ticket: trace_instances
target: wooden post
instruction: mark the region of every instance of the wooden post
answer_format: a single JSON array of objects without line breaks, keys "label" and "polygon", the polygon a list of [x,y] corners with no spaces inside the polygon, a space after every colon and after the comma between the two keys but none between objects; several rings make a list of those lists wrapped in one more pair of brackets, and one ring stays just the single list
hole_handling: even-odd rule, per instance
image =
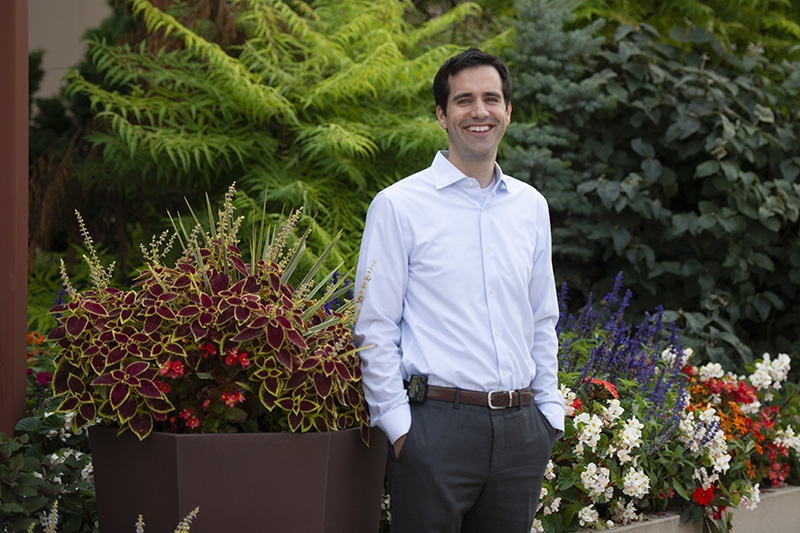
[{"label": "wooden post", "polygon": [[0,5],[0,227],[4,236],[0,254],[0,431],[13,436],[15,424],[25,415],[26,380],[27,278],[28,200],[28,0],[1,0]]}]

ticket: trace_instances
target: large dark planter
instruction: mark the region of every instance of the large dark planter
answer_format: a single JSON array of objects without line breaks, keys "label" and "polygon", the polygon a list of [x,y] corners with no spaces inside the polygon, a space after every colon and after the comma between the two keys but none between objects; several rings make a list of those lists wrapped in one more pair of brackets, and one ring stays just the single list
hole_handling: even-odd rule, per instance
[{"label": "large dark planter", "polygon": [[375,533],[378,529],[386,452],[385,439],[378,430],[373,430],[370,448],[364,445],[357,430],[322,433],[291,434],[285,433],[180,435],[155,432],[141,442],[129,432],[117,438],[115,428],[94,425],[89,431],[97,496],[100,533],[133,533],[138,515],[143,515],[146,533],[165,533],[173,531],[181,519],[199,505],[199,515],[190,528],[192,533],[309,532]]}]

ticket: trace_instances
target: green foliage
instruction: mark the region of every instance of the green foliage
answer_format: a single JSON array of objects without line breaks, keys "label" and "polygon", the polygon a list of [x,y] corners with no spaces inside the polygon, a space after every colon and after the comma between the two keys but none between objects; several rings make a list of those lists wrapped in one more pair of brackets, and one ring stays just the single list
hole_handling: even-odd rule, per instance
[{"label": "green foliage", "polygon": [[92,143],[102,148],[105,165],[114,172],[105,176],[123,190],[140,185],[214,190],[236,179],[259,203],[266,186],[272,207],[286,205],[315,215],[328,234],[344,229],[343,247],[353,262],[368,200],[385,183],[423,167],[446,140],[435,118],[429,93],[430,81],[441,62],[457,50],[453,45],[426,46],[431,39],[455,27],[478,10],[474,4],[464,4],[415,28],[403,20],[409,3],[399,0],[293,3],[276,0],[242,0],[231,4],[236,33],[226,40],[211,41],[178,18],[184,14],[176,7],[176,16],[161,11],[145,0],[131,0],[132,11],[145,23],[151,39],[159,38],[168,44],[152,52],[147,45],[113,45],[97,40],[90,42],[90,52],[96,68],[117,91],[104,88],[73,71],[68,77],[70,94],[83,94],[91,100],[97,119],[109,127],[91,134]]},{"label": "green foliage", "polygon": [[292,213],[281,229],[260,229],[248,258],[238,249],[238,233],[243,219],[234,216],[234,187],[230,188],[216,220],[208,202],[209,229],[203,230],[194,212],[195,228],[189,232],[181,219],[175,219],[175,228],[184,252],[172,268],[161,262],[172,243],[167,231],[143,249],[148,264],[130,290],[109,287],[112,267],[102,267],[81,221],[89,254],[85,256],[95,288],[78,293],[64,276],[69,301],[52,309],[63,315],[61,324],[47,336],[60,350],[55,357],[53,394],[63,400],[58,410],[73,414],[72,426],[79,429],[100,419],[144,438],[154,429],[214,433],[269,431],[327,431],[360,426],[366,440],[368,416],[360,384],[360,361],[352,344],[350,329],[355,319],[355,302],[347,301],[335,310],[329,305],[348,290],[344,276],[335,279],[335,271],[318,280],[317,271],[339,237],[333,239],[314,265],[294,287],[290,282],[306,249],[304,234],[290,244],[289,237],[300,213]]},{"label": "green foliage", "polygon": [[785,0],[746,2],[738,0],[650,0],[633,2],[626,0],[583,0],[575,11],[577,21],[588,21],[600,18],[608,20],[610,24],[608,36],[612,35],[618,26],[646,23],[654,27],[662,34],[667,34],[671,28],[684,25],[688,22],[694,27],[707,30],[730,51],[742,53],[753,43],[761,43],[765,48],[767,57],[774,61],[779,61],[785,58],[800,59],[800,5],[796,2]]},{"label": "green foliage", "polygon": [[583,269],[568,270],[567,266],[574,262],[578,264],[592,258],[592,248],[586,244],[585,229],[574,215],[589,215],[595,211],[593,204],[588,198],[576,197],[575,190],[579,184],[600,172],[585,162],[585,157],[575,149],[580,146],[580,130],[592,113],[613,106],[613,98],[600,92],[600,87],[615,75],[608,69],[598,69],[596,56],[604,40],[595,34],[602,24],[583,29],[566,30],[565,25],[573,17],[571,12],[577,1],[555,3],[544,0],[517,1],[518,16],[511,20],[516,29],[516,45],[506,52],[515,82],[513,119],[507,130],[506,141],[509,145],[502,153],[501,167],[507,172],[534,185],[545,194],[551,207],[555,257],[562,259],[556,272],[561,280],[580,280]]},{"label": "green foliage", "polygon": [[63,533],[74,532],[94,532],[97,518],[94,501],[94,487],[90,456],[84,453],[87,449],[87,440],[85,434],[72,434],[64,427],[66,422],[64,415],[53,413],[54,405],[45,405],[30,416],[23,419],[15,426],[18,436],[13,439],[0,432],[0,512],[0,522],[11,532],[22,532],[38,523],[38,516],[45,513],[47,508],[59,501]]},{"label": "green foliage", "polygon": [[[667,320],[679,320],[687,342],[703,356],[739,369],[758,351],[795,351],[799,345],[795,326],[799,312],[795,288],[800,276],[800,257],[797,253],[800,204],[800,159],[796,158],[797,114],[795,103],[800,85],[800,71],[794,63],[769,63],[757,46],[740,56],[727,53],[708,31],[691,28],[673,30],[670,37],[681,45],[666,44],[653,27],[620,26],[614,40],[585,60],[605,81],[597,86],[597,100],[612,97],[617,103],[575,120],[582,107],[567,100],[563,111],[552,111],[552,124],[565,124],[578,143],[562,146],[551,142],[552,158],[568,161],[567,170],[539,165],[535,158],[541,142],[520,148],[515,165],[535,169],[531,178],[548,198],[553,193],[555,269],[586,294],[609,286],[615,272],[623,271],[639,302],[633,310],[665,305]],[[520,54],[553,55],[521,40]],[[569,195],[578,175],[581,182],[571,200]]]}]

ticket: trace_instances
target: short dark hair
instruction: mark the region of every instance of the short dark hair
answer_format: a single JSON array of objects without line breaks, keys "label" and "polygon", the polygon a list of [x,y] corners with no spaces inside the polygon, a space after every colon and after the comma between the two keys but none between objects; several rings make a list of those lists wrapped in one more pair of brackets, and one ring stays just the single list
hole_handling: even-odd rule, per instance
[{"label": "short dark hair", "polygon": [[497,57],[475,48],[470,48],[450,58],[443,63],[436,75],[433,82],[433,90],[436,106],[441,107],[445,116],[450,90],[449,78],[462,70],[467,68],[487,65],[492,66],[498,71],[501,80],[503,97],[507,108],[511,101],[512,89],[511,77],[507,67],[501,59]]}]

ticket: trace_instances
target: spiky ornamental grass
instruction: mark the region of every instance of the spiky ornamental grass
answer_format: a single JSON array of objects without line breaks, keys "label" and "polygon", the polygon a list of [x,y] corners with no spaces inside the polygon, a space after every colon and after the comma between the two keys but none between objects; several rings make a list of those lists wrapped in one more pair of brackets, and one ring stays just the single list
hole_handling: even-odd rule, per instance
[{"label": "spiky ornamental grass", "polygon": [[[176,185],[183,190],[201,185],[206,191],[235,181],[260,204],[260,196],[267,187],[271,201],[313,214],[329,236],[343,228],[343,258],[354,258],[368,200],[383,186],[428,164],[435,149],[446,148],[446,136],[436,121],[429,83],[441,63],[459,50],[445,35],[480,11],[476,4],[461,4],[439,17],[416,27],[406,22],[406,12],[414,9],[410,1],[398,0],[325,0],[311,4],[273,0],[236,0],[227,3],[229,34],[215,42],[177,6],[164,13],[146,0],[129,0],[133,13],[144,20],[149,34],[139,48],[90,41],[90,53],[98,71],[119,89],[110,92],[72,72],[67,76],[68,92],[89,97],[99,123],[107,126],[90,134],[93,142],[102,147],[104,160],[125,188],[125,177],[133,175],[138,182]],[[509,31],[477,45],[496,53],[508,39]]]}]

